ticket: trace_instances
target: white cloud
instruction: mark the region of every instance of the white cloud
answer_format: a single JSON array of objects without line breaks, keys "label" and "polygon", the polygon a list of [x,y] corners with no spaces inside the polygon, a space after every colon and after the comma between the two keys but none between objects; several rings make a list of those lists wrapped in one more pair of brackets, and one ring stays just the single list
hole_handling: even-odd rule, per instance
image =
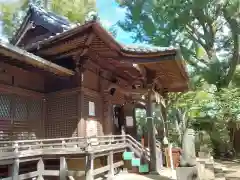
[{"label": "white cloud", "polygon": [[20,0],[0,0],[0,3],[3,3],[1,2],[6,3],[11,3],[19,1]]},{"label": "white cloud", "polygon": [[111,21],[104,19],[106,20],[102,19],[104,20],[100,19],[102,25],[106,28],[110,28],[112,26],[112,22],[109,22]]}]

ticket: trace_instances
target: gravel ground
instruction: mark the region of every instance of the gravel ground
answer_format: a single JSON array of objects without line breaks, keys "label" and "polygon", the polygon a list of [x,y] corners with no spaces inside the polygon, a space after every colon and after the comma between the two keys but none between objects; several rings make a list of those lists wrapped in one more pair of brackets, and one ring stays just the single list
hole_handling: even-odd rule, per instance
[{"label": "gravel ground", "polygon": [[161,177],[158,175],[144,175],[146,176],[142,175],[134,174],[128,173],[130,174],[124,173],[122,173],[120,174],[116,176],[115,176],[114,180],[168,180],[168,178]]}]

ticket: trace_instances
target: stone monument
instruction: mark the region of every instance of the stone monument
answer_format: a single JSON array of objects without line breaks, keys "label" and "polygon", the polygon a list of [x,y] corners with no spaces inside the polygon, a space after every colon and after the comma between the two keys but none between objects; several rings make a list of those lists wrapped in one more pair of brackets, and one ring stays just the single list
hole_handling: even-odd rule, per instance
[{"label": "stone monument", "polygon": [[195,147],[195,131],[192,129],[186,129],[186,130],[183,137],[182,146],[182,152],[180,158],[180,168],[179,166],[176,170],[177,176],[177,180],[197,180],[201,179],[199,178],[197,165]]}]

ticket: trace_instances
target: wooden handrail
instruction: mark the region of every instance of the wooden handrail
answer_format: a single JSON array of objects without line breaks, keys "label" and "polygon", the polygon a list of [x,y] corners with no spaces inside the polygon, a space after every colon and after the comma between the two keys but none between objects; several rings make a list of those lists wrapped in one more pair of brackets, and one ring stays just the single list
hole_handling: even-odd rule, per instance
[{"label": "wooden handrail", "polygon": [[[87,162],[91,164],[86,165],[86,170],[85,172],[86,180],[92,180],[94,176],[104,173],[108,171],[108,176],[114,176],[114,172],[113,169],[124,165],[122,161],[113,164],[113,154],[116,153],[124,152],[127,147],[132,149],[134,153],[138,154],[139,158],[144,152],[147,160],[150,160],[150,153],[148,149],[142,146],[142,144],[140,143],[130,135],[110,135],[108,136],[86,137],[59,138],[53,139],[27,140],[13,141],[0,141],[0,162],[10,162],[8,161],[14,162],[13,166],[19,167],[18,163],[20,158],[26,158],[31,156],[40,157],[37,171],[31,172],[24,174],[12,174],[12,177],[4,178],[2,179],[5,180],[12,179],[13,177],[17,179],[26,179],[30,177],[40,177],[48,175],[53,176],[58,176],[65,177],[62,179],[67,179],[67,177],[73,180],[74,179],[73,174],[83,175],[84,171],[77,171],[73,172],[67,170],[65,156],[73,155],[82,154],[88,157]],[[42,158],[40,158],[44,155],[57,155],[61,156],[60,161],[60,170],[45,170]],[[98,169],[93,169],[93,159],[99,157],[108,155],[109,159],[109,162],[107,166],[102,167]],[[161,147],[157,141],[157,148]]]},{"label": "wooden handrail", "polygon": [[[148,149],[143,147],[141,143],[140,143],[131,136],[129,135],[108,135],[108,136],[86,137],[80,137],[62,138],[48,139],[30,140],[8,141],[0,141],[0,160],[1,158],[2,157],[7,158],[7,156],[11,156],[9,157],[20,155],[25,152],[28,152],[35,151],[37,154],[46,152],[47,150],[48,149],[66,151],[70,149],[75,150],[79,149],[78,150],[78,154],[81,150],[81,153],[85,153],[89,150],[86,148],[97,147],[102,147],[116,144],[121,143],[122,143],[132,147],[135,152],[141,155],[143,151],[148,157],[147,156],[148,160],[150,157],[150,153]],[[161,146],[159,142],[157,142],[157,148],[160,148]],[[94,148],[97,149],[99,148]],[[13,154],[10,153],[15,153]]]}]

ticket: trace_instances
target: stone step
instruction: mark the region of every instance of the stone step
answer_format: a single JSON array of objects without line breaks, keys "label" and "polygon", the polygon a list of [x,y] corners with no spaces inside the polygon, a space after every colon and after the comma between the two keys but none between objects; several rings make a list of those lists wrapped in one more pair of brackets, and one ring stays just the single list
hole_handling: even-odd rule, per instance
[{"label": "stone step", "polygon": [[215,178],[218,178],[225,177],[225,173],[215,173]]},{"label": "stone step", "polygon": [[217,177],[213,180],[226,180],[226,178],[224,177],[218,177],[217,179]]},{"label": "stone step", "polygon": [[226,179],[227,180],[240,180],[240,172],[238,171],[236,172],[230,173],[225,175]]},{"label": "stone step", "polygon": [[219,166],[214,166],[214,173],[216,174],[220,173],[224,173],[223,167]]}]

